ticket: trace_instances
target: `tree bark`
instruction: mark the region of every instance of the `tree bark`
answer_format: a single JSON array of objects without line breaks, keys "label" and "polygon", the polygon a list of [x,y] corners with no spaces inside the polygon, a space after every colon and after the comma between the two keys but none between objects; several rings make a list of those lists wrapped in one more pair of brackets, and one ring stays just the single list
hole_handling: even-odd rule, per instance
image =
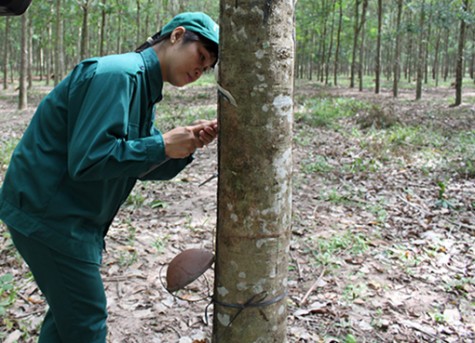
[{"label": "tree bark", "polygon": [[400,47],[401,39],[401,18],[402,14],[403,0],[398,0],[397,7],[397,12],[396,35],[396,43],[394,60],[393,69],[393,97],[398,97],[398,85],[400,74],[400,55],[401,51]]},{"label": "tree bark", "polygon": [[221,0],[221,33],[219,78],[221,86],[232,94],[236,101],[237,108],[220,97],[219,104],[219,120],[220,124],[219,149],[218,216],[216,246],[213,343],[268,342],[286,342],[286,302],[288,260],[291,220],[291,177],[292,155],[294,22],[293,17],[294,6],[293,1],[247,1]]},{"label": "tree bark", "polygon": [[328,85],[329,81],[330,63],[330,59],[332,54],[334,38],[334,32],[335,16],[336,0],[333,0],[332,9],[332,16],[330,34],[330,44],[325,65],[325,85]]},{"label": "tree bark", "polygon": [[64,72],[64,66],[63,43],[63,21],[61,11],[61,0],[56,0],[56,14],[55,23],[56,21],[55,30],[56,30],[55,35],[55,50],[54,54],[55,58],[54,69],[54,84],[55,86],[62,80]]},{"label": "tree bark", "polygon": [[462,102],[462,87],[464,72],[464,50],[466,30],[465,14],[468,12],[469,0],[463,0],[462,5],[462,16],[460,22],[460,28],[458,45],[457,60],[456,72],[455,89],[456,89],[455,100],[454,106],[459,106]]},{"label": "tree bark", "polygon": [[439,28],[437,32],[437,37],[435,47],[434,55],[434,59],[432,69],[432,79],[435,80],[435,84],[436,88],[438,86],[439,74],[439,60],[440,48],[441,34],[442,30]]},{"label": "tree bark", "polygon": [[27,14],[29,12],[25,12],[21,17],[21,46],[20,69],[19,96],[18,110],[22,110],[26,109],[27,105],[27,75],[28,53],[27,38],[28,34],[27,21],[28,21]]},{"label": "tree bark", "polygon": [[378,0],[378,17],[377,42],[377,46],[375,66],[375,93],[378,94],[380,93],[381,67],[381,44],[382,22],[382,0]]},{"label": "tree bark", "polygon": [[5,21],[5,38],[3,46],[4,51],[2,52],[4,53],[3,58],[4,56],[3,65],[3,88],[4,90],[8,89],[8,65],[10,57],[9,55],[10,49],[9,39],[10,25],[10,18],[6,16]]},{"label": "tree bark", "polygon": [[422,96],[422,85],[423,77],[424,63],[424,59],[425,51],[424,53],[425,41],[425,35],[424,31],[425,31],[424,27],[425,23],[425,0],[423,0],[421,5],[419,25],[420,34],[418,55],[417,66],[417,72],[416,95],[416,100],[420,100]]},{"label": "tree bark", "polygon": [[361,19],[360,27],[358,31],[361,33],[361,39],[359,47],[359,57],[358,68],[359,88],[359,92],[363,91],[363,77],[364,55],[365,31],[366,15],[368,4],[368,0],[363,0]]},{"label": "tree bark", "polygon": [[107,12],[106,7],[107,6],[106,1],[108,0],[101,0],[102,7],[101,10],[101,15],[100,32],[99,51],[99,55],[103,57],[106,53],[105,44],[107,40],[106,35],[107,16]]},{"label": "tree bark", "polygon": [[339,62],[339,58],[341,41],[342,21],[343,15],[342,0],[340,0],[339,3],[339,21],[337,35],[337,39],[335,52],[334,67],[334,85],[336,86],[338,83]]},{"label": "tree bark", "polygon": [[88,57],[89,52],[88,51],[88,24],[89,4],[89,0],[83,0],[80,4],[83,13],[82,22],[81,36],[80,53],[80,60],[83,60]]},{"label": "tree bark", "polygon": [[443,76],[444,82],[446,82],[448,77],[449,71],[449,62],[450,58],[449,53],[449,48],[450,32],[450,28],[448,27],[446,28],[445,47],[444,46],[445,54],[444,59]]},{"label": "tree bark", "polygon": [[361,1],[362,0],[355,0],[355,18],[353,42],[352,57],[351,67],[350,84],[350,88],[354,88],[355,82],[356,57],[357,51],[358,42],[359,30],[359,5]]}]

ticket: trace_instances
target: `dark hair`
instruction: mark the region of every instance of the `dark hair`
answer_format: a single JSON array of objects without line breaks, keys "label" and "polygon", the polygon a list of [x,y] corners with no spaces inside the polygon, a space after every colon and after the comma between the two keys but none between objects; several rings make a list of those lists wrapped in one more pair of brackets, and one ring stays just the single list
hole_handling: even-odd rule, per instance
[{"label": "dark hair", "polygon": [[[212,41],[197,33],[193,31],[186,30],[184,35],[184,39],[183,43],[195,42],[197,41],[201,42],[206,49],[218,59],[219,49],[218,45]],[[149,38],[145,42],[135,49],[135,52],[140,52],[152,46],[170,38],[171,32],[165,35],[160,35],[161,32],[157,32],[156,34]]]}]

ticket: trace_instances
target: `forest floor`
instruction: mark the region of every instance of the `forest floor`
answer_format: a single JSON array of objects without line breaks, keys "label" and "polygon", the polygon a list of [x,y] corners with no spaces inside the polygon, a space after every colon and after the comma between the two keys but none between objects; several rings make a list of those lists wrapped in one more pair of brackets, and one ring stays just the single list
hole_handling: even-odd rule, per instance
[{"label": "forest floor", "polygon": [[[449,107],[455,90],[446,88],[424,89],[422,101],[413,101],[413,91],[402,90],[398,99],[394,100],[388,90],[376,95],[369,90],[361,92],[344,88],[326,88],[310,82],[298,83],[295,99],[293,203],[293,223],[289,261],[288,342],[475,342],[475,86],[464,90],[464,105],[454,108]],[[214,144],[197,153],[194,163],[171,182],[139,183],[117,216],[107,237],[107,251],[104,255],[103,277],[108,299],[109,321],[109,342],[142,343],[161,342],[202,343],[211,341],[212,305],[205,313],[210,298],[200,301],[185,301],[206,297],[212,291],[212,270],[179,293],[181,300],[167,292],[163,284],[167,265],[175,255],[188,248],[203,248],[213,251],[216,223],[216,179],[198,186],[217,170],[217,150]],[[4,311],[0,325],[0,342],[34,342],[46,305],[25,265],[12,248],[8,235],[4,233],[0,238],[0,311]],[[215,109],[216,98],[211,87],[197,85],[181,90],[167,88],[162,106],[184,119],[202,111],[211,115]],[[16,111],[16,98],[8,90],[0,93],[0,140],[4,153],[22,134],[46,88],[33,94],[28,111],[21,113]],[[335,118],[325,121],[325,112],[336,111]],[[6,169],[5,159],[0,166],[0,182]],[[316,114],[325,103],[323,117]]]}]

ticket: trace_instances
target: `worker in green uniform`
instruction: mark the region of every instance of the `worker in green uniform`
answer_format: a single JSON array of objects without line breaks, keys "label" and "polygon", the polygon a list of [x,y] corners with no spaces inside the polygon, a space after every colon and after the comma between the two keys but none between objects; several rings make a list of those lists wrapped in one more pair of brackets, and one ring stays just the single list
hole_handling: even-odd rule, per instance
[{"label": "worker in green uniform", "polygon": [[163,134],[154,127],[155,104],[162,100],[162,89],[164,81],[176,86],[183,86],[196,80],[217,62],[219,37],[218,26],[206,13],[188,12],[177,15],[135,52],[84,60],[41,102],[13,155],[0,192],[0,218],[8,227],[14,244],[29,266],[49,306],[39,337],[39,343],[106,343],[106,297],[100,274],[104,237],[116,214],[138,180],[170,180],[191,162],[193,152],[217,138],[217,120],[205,121],[185,127],[177,127]]}]

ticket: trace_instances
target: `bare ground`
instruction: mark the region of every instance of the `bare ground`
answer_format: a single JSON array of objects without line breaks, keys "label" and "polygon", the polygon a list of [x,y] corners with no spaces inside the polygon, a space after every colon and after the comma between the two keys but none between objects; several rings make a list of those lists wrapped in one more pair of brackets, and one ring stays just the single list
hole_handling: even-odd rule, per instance
[{"label": "bare ground", "polygon": [[[351,129],[358,127],[359,114],[339,121],[339,128],[312,127],[298,120],[295,124],[293,199],[294,208],[289,273],[288,322],[288,342],[474,342],[475,338],[475,185],[474,175],[465,175],[445,167],[444,161],[435,161],[428,166],[415,147],[403,146],[383,161],[377,159],[384,145],[366,141],[366,136],[350,135]],[[139,183],[114,222],[107,239],[107,252],[104,256],[103,275],[108,297],[110,342],[162,342],[199,343],[211,341],[212,304],[205,313],[212,287],[212,272],[194,282],[178,299],[167,293],[163,285],[166,265],[174,256],[185,249],[197,247],[213,250],[216,216],[216,179],[200,187],[200,183],[216,172],[216,143],[197,154],[196,162],[173,181],[158,183]],[[421,125],[450,135],[464,131],[473,136],[475,128],[475,107],[472,102],[457,108],[448,107],[453,90],[447,89],[425,89],[423,101],[413,102],[411,93],[402,92],[397,101],[387,93],[376,96],[369,91],[361,92],[345,89],[323,89],[306,83],[297,88],[296,111],[300,111],[299,99],[319,95],[353,97],[378,104],[404,125]],[[45,303],[21,260],[15,253],[7,236],[0,237],[0,274],[13,273],[17,292],[13,305],[8,308],[0,327],[0,339],[4,342],[33,342],[45,310]],[[32,97],[30,109],[22,113],[15,111],[16,101],[11,92],[3,91],[0,98],[0,141],[4,147],[11,138],[20,137],[44,91]],[[171,106],[213,106],[216,98],[198,96],[199,88],[188,88],[185,95],[176,91],[169,97]],[[325,158],[324,168],[310,168],[321,155]],[[444,198],[440,197],[438,183],[442,179],[446,187]],[[467,98],[474,96],[473,88],[463,94]]]}]

